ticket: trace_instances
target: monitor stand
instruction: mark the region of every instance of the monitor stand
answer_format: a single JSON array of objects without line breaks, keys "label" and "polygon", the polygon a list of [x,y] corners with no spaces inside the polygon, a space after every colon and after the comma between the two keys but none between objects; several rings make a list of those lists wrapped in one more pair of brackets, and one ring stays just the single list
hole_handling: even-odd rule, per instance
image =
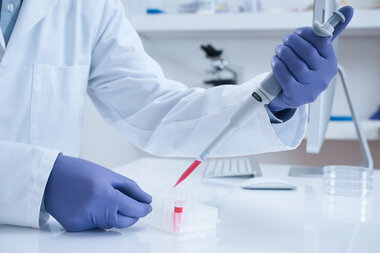
[{"label": "monitor stand", "polygon": [[[373,162],[370,150],[366,139],[363,133],[360,123],[359,119],[354,108],[352,98],[346,76],[346,74],[342,66],[338,65],[338,73],[342,81],[343,86],[350,110],[360,145],[361,152],[363,160],[360,166],[365,167],[371,169],[373,168]],[[289,176],[300,177],[321,177],[323,174],[323,167],[301,166],[290,167]]]},{"label": "monitor stand", "polygon": [[302,165],[298,166],[294,166],[289,169],[289,176],[296,177],[319,177],[323,176],[323,167],[319,166],[305,166]]}]

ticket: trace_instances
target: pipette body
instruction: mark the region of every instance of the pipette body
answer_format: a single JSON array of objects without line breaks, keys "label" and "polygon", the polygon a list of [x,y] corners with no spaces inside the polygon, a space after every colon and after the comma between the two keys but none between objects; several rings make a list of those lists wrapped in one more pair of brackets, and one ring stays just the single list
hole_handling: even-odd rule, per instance
[{"label": "pipette body", "polygon": [[178,180],[174,186],[175,187],[188,177],[209,155],[211,153],[231,134],[238,128],[243,126],[266,104],[267,104],[277,96],[281,91],[281,87],[272,72],[271,74],[268,75],[249,97],[246,98],[239,108],[234,114],[227,125],[197,158],[181,176]]}]

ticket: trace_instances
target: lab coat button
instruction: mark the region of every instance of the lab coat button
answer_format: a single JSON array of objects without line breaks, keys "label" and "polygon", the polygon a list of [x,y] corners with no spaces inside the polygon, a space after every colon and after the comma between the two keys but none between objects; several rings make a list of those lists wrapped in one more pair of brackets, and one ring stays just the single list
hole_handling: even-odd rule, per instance
[{"label": "lab coat button", "polygon": [[7,8],[9,12],[13,12],[14,8],[14,6],[11,2],[10,4],[8,4]]}]

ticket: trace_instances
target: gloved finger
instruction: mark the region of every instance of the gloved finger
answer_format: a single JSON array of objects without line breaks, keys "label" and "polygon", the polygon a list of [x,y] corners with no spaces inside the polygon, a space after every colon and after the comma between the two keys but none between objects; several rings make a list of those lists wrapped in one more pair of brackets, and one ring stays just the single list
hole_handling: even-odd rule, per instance
[{"label": "gloved finger", "polygon": [[130,197],[125,195],[117,190],[116,195],[116,204],[118,207],[118,213],[129,217],[138,218],[144,217],[152,211],[152,207],[148,204],[139,202],[135,200]]},{"label": "gloved finger", "polygon": [[354,9],[350,6],[344,6],[337,11],[341,12],[345,17],[345,21],[344,23],[342,22],[337,25],[336,26],[334,30],[333,35],[332,41],[334,41],[347,26],[350,22],[352,18],[354,13]]},{"label": "gloved finger", "polygon": [[293,100],[295,96],[294,92],[301,87],[295,87],[295,85],[299,83],[294,79],[294,78],[290,72],[285,64],[280,60],[278,56],[274,56],[271,63],[273,72],[279,82],[280,85],[282,89],[282,92],[278,95],[281,95],[284,99],[283,101],[289,106],[292,99],[293,97]]},{"label": "gloved finger", "polygon": [[314,46],[304,39],[298,35],[296,34],[289,34],[291,35],[286,35],[283,40],[284,45],[285,45],[291,48],[297,55],[300,59],[302,59],[310,70],[316,70],[320,68],[321,64],[323,64],[323,59],[320,55],[319,53]]},{"label": "gloved finger", "polygon": [[321,56],[325,59],[329,58],[330,55],[334,53],[334,48],[333,48],[331,39],[328,37],[320,37],[316,35],[311,27],[302,27],[304,28],[299,28],[295,30],[294,34],[296,34],[308,42],[316,49],[320,56]]},{"label": "gloved finger", "polygon": [[282,45],[280,45],[276,47],[275,51],[277,56],[285,63],[287,67],[298,82],[305,83],[308,81],[305,77],[310,71],[308,67],[304,61],[298,57],[290,47]]},{"label": "gloved finger", "polygon": [[102,223],[96,228],[105,229],[110,229],[115,226],[112,225],[107,223]]},{"label": "gloved finger", "polygon": [[152,197],[141,189],[134,181],[123,176],[119,174],[115,174],[115,180],[113,183],[114,188],[118,190],[128,196],[140,202],[150,204],[152,201]]},{"label": "gloved finger", "polygon": [[97,228],[97,226],[91,223],[88,223],[84,224],[80,222],[76,222],[73,224],[69,224],[61,223],[61,224],[67,232],[80,232],[89,230]]},{"label": "gloved finger", "polygon": [[123,228],[129,227],[135,224],[138,220],[138,218],[131,217],[125,216],[121,214],[118,213],[116,217],[115,221],[112,222],[111,225],[116,228],[122,229]]},{"label": "gloved finger", "polygon": [[[103,229],[109,229],[113,227],[114,226],[109,223],[111,223],[109,219],[108,218],[110,217],[97,217],[96,219],[96,223],[93,224],[98,228]],[[111,217],[114,214],[110,214]]]},{"label": "gloved finger", "polygon": [[290,83],[296,82],[296,81],[293,76],[290,72],[287,67],[280,59],[276,54],[274,57],[273,55],[271,62],[272,70],[281,87],[283,92],[289,89],[289,87],[288,87]]}]

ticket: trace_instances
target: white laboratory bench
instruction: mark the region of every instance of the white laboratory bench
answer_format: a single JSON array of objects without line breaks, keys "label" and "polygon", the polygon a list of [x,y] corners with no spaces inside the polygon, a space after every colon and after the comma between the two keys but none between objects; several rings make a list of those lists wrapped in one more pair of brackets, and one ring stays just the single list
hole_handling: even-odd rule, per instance
[{"label": "white laboratory bench", "polygon": [[[261,165],[264,176],[284,178],[299,187],[293,191],[271,191],[243,190],[236,186],[240,180],[201,180],[201,170],[197,171],[179,187],[204,193],[209,203],[219,208],[220,221],[215,234],[186,236],[182,237],[174,236],[139,223],[132,227],[123,230],[93,231],[78,233],[66,233],[58,223],[52,220],[43,226],[40,230],[10,226],[0,226],[0,253],[25,252],[33,253],[68,252],[118,252],[148,253],[153,252],[175,253],[190,252],[255,252],[278,253],[282,252],[329,253],[380,253],[379,233],[380,229],[380,171],[375,172],[375,188],[371,197],[365,199],[350,197],[335,197],[323,193],[322,178],[291,178],[287,176],[289,166]],[[191,160],[173,160],[153,158],[144,158],[121,167],[115,170],[135,180],[144,187],[155,188],[172,185]]]}]

